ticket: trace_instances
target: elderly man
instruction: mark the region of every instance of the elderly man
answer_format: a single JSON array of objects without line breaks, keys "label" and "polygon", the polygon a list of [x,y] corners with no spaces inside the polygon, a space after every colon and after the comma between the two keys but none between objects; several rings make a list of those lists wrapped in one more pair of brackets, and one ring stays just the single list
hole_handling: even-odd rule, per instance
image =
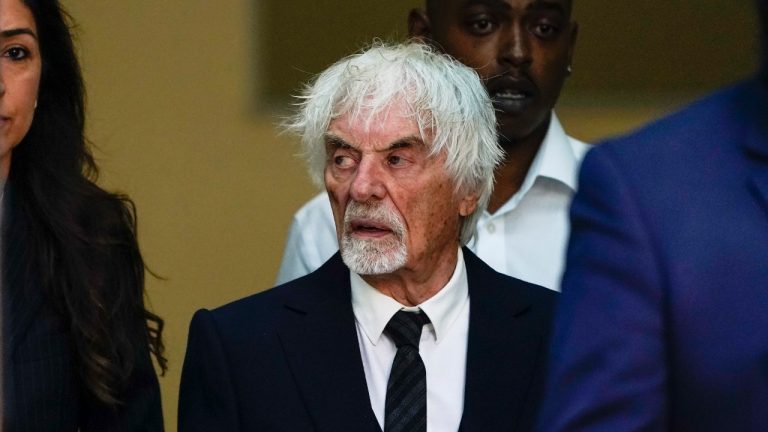
[{"label": "elderly man", "polygon": [[573,229],[552,351],[550,391],[541,417],[543,431],[768,431],[768,401],[768,0],[757,0],[763,32],[763,69],[756,77],[718,92],[633,134],[597,146],[585,159],[578,192],[572,208]]},{"label": "elderly man", "polygon": [[212,311],[200,310],[192,321],[181,387],[179,418],[180,431],[241,431],[264,430],[307,431],[503,431],[531,429],[542,388],[542,360],[555,292],[495,272],[462,246],[467,240],[492,191],[492,172],[501,155],[496,139],[493,107],[474,71],[422,44],[379,46],[342,60],[321,74],[303,95],[301,109],[289,127],[302,136],[312,176],[328,189],[341,251],[312,274]]},{"label": "elderly man", "polygon": [[[589,146],[566,135],[553,110],[561,89],[570,73],[578,26],[571,18],[572,0],[470,0],[426,0],[424,9],[412,10],[408,17],[409,34],[444,51],[477,71],[491,96],[498,124],[499,142],[504,151],[504,157],[493,173],[496,183],[487,208],[480,214],[474,238],[467,246],[497,271],[555,290],[559,287],[568,232],[568,207],[575,189],[579,163]],[[303,206],[294,216],[277,280],[279,284],[306,274],[317,268],[338,250],[332,214],[326,194],[322,193]]]}]

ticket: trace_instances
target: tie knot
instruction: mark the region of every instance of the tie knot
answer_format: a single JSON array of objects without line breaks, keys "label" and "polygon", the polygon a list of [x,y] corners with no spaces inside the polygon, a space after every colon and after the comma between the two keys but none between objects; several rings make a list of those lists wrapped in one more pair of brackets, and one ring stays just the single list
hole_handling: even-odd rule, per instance
[{"label": "tie knot", "polygon": [[394,341],[398,349],[404,345],[409,345],[415,347],[418,351],[419,343],[423,326],[431,321],[422,311],[416,312],[409,312],[400,310],[391,318],[384,330]]}]

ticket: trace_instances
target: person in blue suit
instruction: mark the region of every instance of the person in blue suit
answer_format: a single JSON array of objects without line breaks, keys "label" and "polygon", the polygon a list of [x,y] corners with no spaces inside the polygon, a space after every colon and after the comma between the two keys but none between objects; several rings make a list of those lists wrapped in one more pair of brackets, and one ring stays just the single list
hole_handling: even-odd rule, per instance
[{"label": "person in blue suit", "polygon": [[587,154],[580,176],[580,186],[571,208],[572,233],[551,350],[548,395],[540,416],[541,431],[768,431],[768,213],[768,0],[759,0],[758,9],[763,33],[762,68],[756,77],[717,92],[630,135],[601,144]]},{"label": "person in blue suit", "polygon": [[464,246],[491,194],[493,169],[503,155],[497,139],[493,106],[476,72],[426,44],[414,42],[402,45],[378,45],[333,64],[306,88],[299,111],[289,128],[301,135],[313,179],[327,188],[341,250],[311,274],[211,311],[199,310],[192,320],[180,388],[179,431],[249,431],[523,431],[532,429],[543,386],[545,351],[556,292],[497,273]]}]

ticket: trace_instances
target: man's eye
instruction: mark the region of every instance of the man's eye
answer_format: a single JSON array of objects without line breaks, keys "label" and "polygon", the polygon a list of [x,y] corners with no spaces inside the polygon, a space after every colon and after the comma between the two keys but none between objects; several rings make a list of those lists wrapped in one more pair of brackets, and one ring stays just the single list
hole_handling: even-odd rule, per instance
[{"label": "man's eye", "polygon": [[534,26],[532,32],[537,36],[546,39],[554,37],[559,33],[559,28],[555,26],[548,24],[542,23]]},{"label": "man's eye", "polygon": [[494,30],[494,23],[490,19],[486,18],[480,18],[469,21],[469,26],[472,32],[479,35],[484,35],[489,33]]},{"label": "man's eye", "polygon": [[28,57],[28,53],[26,49],[19,47],[13,47],[5,51],[4,56],[9,58],[12,60],[17,61],[22,60]]},{"label": "man's eye", "polygon": [[388,157],[388,163],[391,165],[396,166],[402,163],[403,159],[399,156],[393,155]]},{"label": "man's eye", "polygon": [[335,155],[333,161],[334,161],[334,165],[340,168],[347,168],[351,166],[352,166],[353,162],[352,158],[348,156],[344,155]]}]

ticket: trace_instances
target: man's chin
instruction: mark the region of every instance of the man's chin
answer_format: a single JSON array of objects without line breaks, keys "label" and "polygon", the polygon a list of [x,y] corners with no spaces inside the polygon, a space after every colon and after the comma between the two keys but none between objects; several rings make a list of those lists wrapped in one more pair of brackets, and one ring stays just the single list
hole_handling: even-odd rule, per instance
[{"label": "man's chin", "polygon": [[497,113],[498,128],[499,136],[499,142],[502,147],[515,147],[518,143],[526,141],[535,135],[540,135],[542,139],[548,129],[550,118],[547,113],[538,113],[533,110],[529,110],[518,116],[509,116],[502,113]]},{"label": "man's chin", "polygon": [[360,240],[360,239],[347,237],[343,240],[341,250],[341,255],[344,262],[352,272],[363,275],[379,275],[392,273],[404,266],[407,256],[405,248],[403,244],[397,241]]}]

